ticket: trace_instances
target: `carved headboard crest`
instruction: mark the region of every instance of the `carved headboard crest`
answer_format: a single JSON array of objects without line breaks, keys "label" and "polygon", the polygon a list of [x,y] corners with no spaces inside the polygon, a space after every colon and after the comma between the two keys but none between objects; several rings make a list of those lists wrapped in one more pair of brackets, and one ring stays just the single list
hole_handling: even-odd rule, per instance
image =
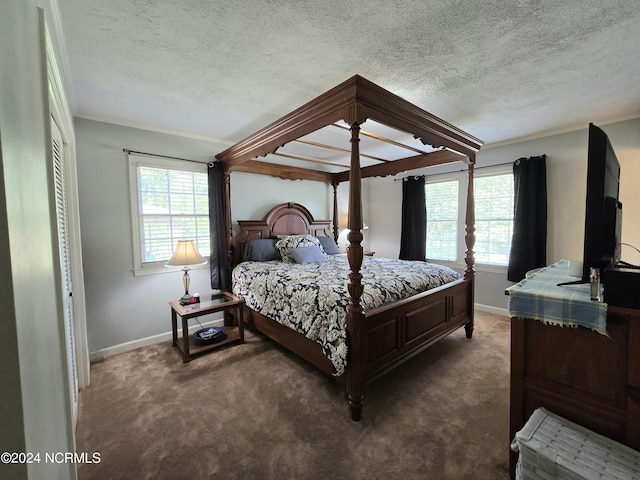
[{"label": "carved headboard crest", "polygon": [[274,238],[280,235],[310,234],[316,236],[331,236],[330,220],[315,220],[309,211],[303,205],[293,202],[288,202],[273,207],[262,220],[243,220],[237,221],[241,229],[240,233],[232,239],[232,249],[233,267],[241,262],[245,244],[248,240]]}]

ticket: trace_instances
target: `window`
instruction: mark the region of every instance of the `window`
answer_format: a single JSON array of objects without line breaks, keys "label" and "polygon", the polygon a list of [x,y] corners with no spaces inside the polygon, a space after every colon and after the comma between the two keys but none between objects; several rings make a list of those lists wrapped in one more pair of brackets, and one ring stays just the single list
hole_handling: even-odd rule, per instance
[{"label": "window", "polygon": [[[506,266],[508,262],[513,228],[513,212],[514,192],[512,172],[501,167],[490,169],[475,176],[474,181],[475,219],[475,231],[476,241],[474,247],[476,264]],[[427,211],[427,234],[426,257],[431,260],[448,261],[463,263],[466,247],[464,239],[465,215],[466,211],[467,171],[447,174],[445,180],[431,180],[428,176],[425,188]]]},{"label": "window", "polygon": [[474,179],[474,185],[476,242],[474,247],[476,262],[489,264],[504,265],[508,264],[513,227],[514,195],[513,175],[511,173],[484,177]]},{"label": "window", "polygon": [[457,256],[457,241],[459,228],[458,223],[458,180],[435,183],[426,183],[425,188],[427,219],[427,238],[426,255],[427,259],[455,261]]},{"label": "window", "polygon": [[129,160],[132,206],[132,220],[134,243],[135,274],[164,272],[164,264],[171,256],[178,239],[195,239],[198,250],[205,257],[210,251],[207,166],[194,163],[142,157],[130,155]]}]

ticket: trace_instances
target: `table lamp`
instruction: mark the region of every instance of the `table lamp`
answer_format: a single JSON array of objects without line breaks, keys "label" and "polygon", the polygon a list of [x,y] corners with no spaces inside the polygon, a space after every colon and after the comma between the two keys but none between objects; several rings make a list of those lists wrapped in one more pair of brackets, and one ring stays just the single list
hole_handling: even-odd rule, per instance
[{"label": "table lamp", "polygon": [[190,278],[189,273],[190,266],[206,264],[207,260],[200,255],[195,244],[195,240],[178,240],[177,246],[172,256],[166,264],[168,266],[182,266],[184,274],[183,277],[183,283],[185,292],[180,300],[181,304],[189,303],[189,300],[193,297],[189,294]]}]

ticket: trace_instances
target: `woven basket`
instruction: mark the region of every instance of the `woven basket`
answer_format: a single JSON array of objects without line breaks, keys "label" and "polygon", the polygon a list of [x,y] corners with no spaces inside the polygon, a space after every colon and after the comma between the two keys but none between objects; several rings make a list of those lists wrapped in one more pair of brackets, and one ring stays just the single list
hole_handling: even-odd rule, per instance
[{"label": "woven basket", "polygon": [[578,480],[640,480],[640,453],[630,448],[569,421],[542,408],[537,408],[523,427],[516,435],[511,445],[512,450],[520,452],[515,477],[520,480],[546,480],[555,479]]}]

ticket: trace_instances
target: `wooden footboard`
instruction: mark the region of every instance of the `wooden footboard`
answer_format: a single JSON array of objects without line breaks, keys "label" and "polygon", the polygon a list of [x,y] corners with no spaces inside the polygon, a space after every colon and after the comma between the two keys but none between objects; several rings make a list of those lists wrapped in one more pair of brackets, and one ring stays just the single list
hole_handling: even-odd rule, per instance
[{"label": "wooden footboard", "polygon": [[473,306],[471,302],[471,282],[467,280],[459,280],[446,285],[423,293],[405,301],[396,302],[389,306],[385,306],[366,312],[367,345],[366,368],[366,379],[368,383],[424,350],[435,342],[461,327],[473,324]]},{"label": "wooden footboard", "polygon": [[[473,329],[473,278],[459,280],[407,299],[389,304],[366,312],[364,352],[354,352],[350,341],[349,346],[349,354],[345,374],[336,379],[344,383],[347,376],[359,373],[358,377],[364,378],[365,384],[362,389],[377,378],[421,352],[437,341],[465,325],[467,337],[471,337]],[[249,309],[246,319],[257,330],[298,355],[329,375],[332,370],[331,363],[323,353],[319,344],[265,316]],[[360,410],[354,412],[352,405],[352,418],[357,421],[360,417]],[[359,358],[364,358],[362,364],[351,360]]]}]

